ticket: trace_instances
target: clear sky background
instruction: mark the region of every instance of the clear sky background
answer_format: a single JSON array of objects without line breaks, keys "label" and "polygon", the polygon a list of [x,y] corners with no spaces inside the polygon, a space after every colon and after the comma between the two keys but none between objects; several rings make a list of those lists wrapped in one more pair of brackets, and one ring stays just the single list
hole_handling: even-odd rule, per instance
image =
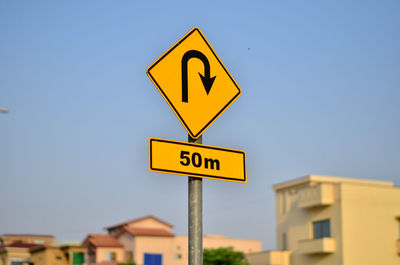
[{"label": "clear sky background", "polygon": [[83,240],[88,233],[104,232],[103,227],[150,214],[175,225],[173,233],[187,234],[187,177],[148,172],[148,137],[187,141],[187,133],[146,74],[146,68],[194,26],[200,28],[242,90],[242,95],[204,134],[202,143],[247,151],[248,183],[244,184],[213,180],[204,180],[204,233],[209,234],[222,234],[232,237],[258,238],[263,240],[263,249],[275,249],[275,212],[273,184],[312,174],[393,181],[400,186],[400,1],[122,1],[121,1],[1,1],[0,6],[0,107],[9,108],[9,114],[0,114],[0,233],[30,233],[53,234],[59,240]]}]

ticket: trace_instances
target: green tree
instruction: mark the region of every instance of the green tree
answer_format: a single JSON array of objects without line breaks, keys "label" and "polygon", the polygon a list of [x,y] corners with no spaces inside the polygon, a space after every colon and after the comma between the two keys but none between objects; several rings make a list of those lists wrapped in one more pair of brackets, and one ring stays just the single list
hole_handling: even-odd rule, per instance
[{"label": "green tree", "polygon": [[234,251],[232,247],[220,247],[222,248],[212,249],[204,249],[203,254],[203,265],[249,265],[249,264],[246,260],[245,254],[239,251]]}]

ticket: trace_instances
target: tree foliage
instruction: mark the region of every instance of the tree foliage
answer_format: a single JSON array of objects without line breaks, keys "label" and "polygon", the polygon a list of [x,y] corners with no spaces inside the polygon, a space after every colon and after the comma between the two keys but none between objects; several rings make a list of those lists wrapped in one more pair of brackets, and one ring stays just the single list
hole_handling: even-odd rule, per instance
[{"label": "tree foliage", "polygon": [[232,247],[220,247],[222,248],[212,249],[204,249],[203,254],[203,265],[249,265],[244,254],[245,253],[243,253],[239,251],[234,251]]}]

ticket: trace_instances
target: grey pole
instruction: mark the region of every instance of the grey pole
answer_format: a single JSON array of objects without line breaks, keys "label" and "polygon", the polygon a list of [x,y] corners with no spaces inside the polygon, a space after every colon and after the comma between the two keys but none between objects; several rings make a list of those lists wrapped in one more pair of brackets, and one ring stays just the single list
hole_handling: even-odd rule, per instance
[{"label": "grey pole", "polygon": [[[189,177],[188,186],[188,213],[189,223],[188,231],[189,237],[189,251],[188,255],[189,261],[189,265],[203,265],[203,233],[202,210],[202,178]],[[188,142],[202,144],[202,135],[197,139],[192,139],[189,134],[188,138]]]}]

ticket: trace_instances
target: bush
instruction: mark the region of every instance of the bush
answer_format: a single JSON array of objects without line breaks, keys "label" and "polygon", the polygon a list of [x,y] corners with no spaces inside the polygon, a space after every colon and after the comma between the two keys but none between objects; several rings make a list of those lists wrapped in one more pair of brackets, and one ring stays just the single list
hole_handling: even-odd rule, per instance
[{"label": "bush", "polygon": [[232,247],[220,247],[222,248],[214,249],[204,249],[203,254],[203,265],[249,265],[243,252],[238,251],[234,251]]}]

